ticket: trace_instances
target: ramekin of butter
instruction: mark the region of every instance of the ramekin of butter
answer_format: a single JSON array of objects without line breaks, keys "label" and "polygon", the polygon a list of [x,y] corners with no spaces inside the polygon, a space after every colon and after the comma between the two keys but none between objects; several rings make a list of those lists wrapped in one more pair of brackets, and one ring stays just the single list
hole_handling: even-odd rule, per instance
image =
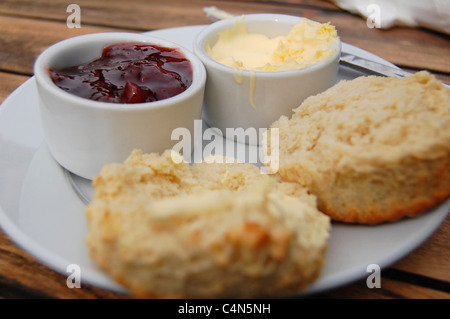
[{"label": "ramekin of butter", "polygon": [[[206,66],[207,78],[205,93],[205,103],[203,117],[209,126],[217,128],[226,136],[226,128],[265,129],[282,115],[290,116],[294,108],[298,107],[306,97],[320,93],[336,83],[341,49],[341,43],[334,26],[328,23],[323,24],[304,18],[278,14],[252,14],[238,17],[233,17],[212,23],[203,29],[195,39],[194,52]],[[242,140],[234,134],[233,138],[240,142],[246,142],[244,135]]]},{"label": "ramekin of butter", "polygon": [[173,130],[180,127],[194,131],[194,121],[201,118],[206,76],[204,65],[192,52],[169,41],[140,34],[117,32],[84,35],[66,39],[51,46],[38,56],[34,66],[34,70],[39,96],[40,113],[46,142],[51,153],[57,162],[71,172],[90,180],[100,173],[102,166],[108,163],[121,162],[127,158],[133,149],[140,149],[146,152],[162,152],[178,142],[171,139]]}]

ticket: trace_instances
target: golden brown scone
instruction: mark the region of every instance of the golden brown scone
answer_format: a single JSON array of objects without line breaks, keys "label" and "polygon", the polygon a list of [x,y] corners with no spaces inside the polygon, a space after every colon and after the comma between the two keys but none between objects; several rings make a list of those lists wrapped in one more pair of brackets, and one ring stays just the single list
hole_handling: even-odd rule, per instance
[{"label": "golden brown scone", "polygon": [[397,220],[405,216],[415,216],[439,203],[450,195],[450,89],[423,70],[407,78],[362,77],[349,81],[342,81],[324,93],[309,98],[296,109],[292,118],[282,117],[272,125],[271,129],[278,128],[280,136],[279,174],[284,181],[298,182],[309,189],[317,198],[319,210],[338,221],[372,224]]},{"label": "golden brown scone", "polygon": [[[94,179],[93,184],[95,189],[94,198],[98,200],[104,200],[124,195],[134,196],[134,194],[141,193],[152,199],[156,199],[211,190],[217,190],[226,189],[234,191],[244,191],[253,187],[265,178],[265,177],[255,165],[243,163],[211,163],[201,162],[190,165],[180,159],[178,154],[168,150],[160,155],[155,153],[145,154],[138,150],[134,150],[123,164],[116,163],[103,166],[100,174]],[[316,207],[316,197],[310,194],[307,189],[297,183],[278,182],[271,191],[298,197]]]},{"label": "golden brown scone", "polygon": [[135,150],[124,164],[111,164],[104,167],[101,173],[94,181],[95,191],[94,198],[86,210],[88,227],[87,246],[93,260],[116,280],[138,297],[173,298],[218,298],[277,297],[300,292],[319,276],[325,255],[330,226],[330,218],[317,210],[315,196],[311,195],[297,183],[284,183],[266,175],[262,175],[257,167],[249,164],[200,164],[174,163],[169,150],[160,156],[156,154],[144,154]]}]

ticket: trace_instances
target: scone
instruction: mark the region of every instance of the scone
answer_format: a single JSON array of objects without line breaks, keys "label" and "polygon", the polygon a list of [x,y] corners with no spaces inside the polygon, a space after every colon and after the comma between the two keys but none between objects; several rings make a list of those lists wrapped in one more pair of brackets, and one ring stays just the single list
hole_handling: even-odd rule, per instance
[{"label": "scone", "polygon": [[168,151],[160,156],[156,154],[145,154],[135,151],[124,164],[112,164],[105,166],[100,175],[94,180],[95,192],[93,200],[86,209],[88,227],[87,244],[91,256],[97,264],[137,297],[172,298],[247,298],[283,296],[300,292],[318,277],[324,261],[330,229],[330,218],[317,210],[315,197],[298,184],[279,182],[274,178],[261,174],[258,168],[249,164],[176,164]]},{"label": "scone", "polygon": [[438,204],[450,195],[450,89],[437,80],[427,72],[423,71],[405,78],[360,77],[350,81],[342,81],[327,91],[307,99],[295,110],[291,118],[281,117],[270,128],[279,130],[279,174],[284,181],[296,182],[308,188],[317,198],[319,209],[337,221],[370,224],[397,220],[406,216],[415,216]]},{"label": "scone", "polygon": [[[99,175],[93,180],[94,192],[94,200],[106,200],[115,198],[119,196],[134,196],[139,193],[143,193],[147,197],[154,200],[175,196],[196,193],[211,190],[220,190],[224,189],[241,192],[248,190],[266,178],[255,165],[244,163],[212,163],[202,162],[191,165],[179,159],[180,155],[169,150],[160,155],[156,153],[147,154],[135,149],[123,164],[115,163],[105,165]],[[316,197],[310,193],[306,188],[297,183],[285,182],[276,182],[271,191],[286,195],[297,197],[313,206],[316,206]]]}]

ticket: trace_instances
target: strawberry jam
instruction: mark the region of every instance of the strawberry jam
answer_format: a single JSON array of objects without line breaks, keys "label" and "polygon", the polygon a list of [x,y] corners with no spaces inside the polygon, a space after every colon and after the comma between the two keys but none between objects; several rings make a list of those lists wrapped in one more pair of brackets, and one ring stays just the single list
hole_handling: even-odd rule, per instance
[{"label": "strawberry jam", "polygon": [[186,90],[192,84],[192,68],[188,59],[177,49],[139,43],[126,43],[115,44],[105,47],[101,57],[91,62],[85,64],[58,69],[50,69],[49,73],[54,83],[62,89],[78,96],[99,101],[118,103],[141,103],[162,100],[176,95]]}]

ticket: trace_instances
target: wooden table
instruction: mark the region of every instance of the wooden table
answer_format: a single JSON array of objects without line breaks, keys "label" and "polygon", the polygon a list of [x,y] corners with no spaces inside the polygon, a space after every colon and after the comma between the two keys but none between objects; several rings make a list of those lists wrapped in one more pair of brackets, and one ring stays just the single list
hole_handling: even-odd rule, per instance
[{"label": "wooden table", "polygon": [[[147,1],[141,0],[123,1],[117,0],[76,0],[81,9],[81,28],[67,28],[66,20],[70,13],[66,12],[67,6],[74,1],[52,0],[1,0],[0,5],[0,102],[32,75],[33,62],[39,53],[54,42],[77,35],[105,31],[117,31],[140,32],[157,29],[211,23],[203,14],[202,7],[213,5],[236,14],[259,13],[280,13],[303,16],[321,22],[330,22],[337,27],[340,36],[343,41],[371,52],[399,66],[412,71],[427,69],[444,82],[450,83],[450,41],[448,35],[426,30],[400,27],[389,30],[371,29],[367,27],[365,19],[343,11],[331,2],[322,0],[278,0],[264,1],[244,0],[200,1],[164,0]],[[365,279],[313,296],[320,298],[450,298],[450,273],[449,269],[450,247],[450,220],[448,216],[437,232],[415,251],[389,268],[382,271],[381,288],[368,289]],[[69,289],[66,285],[66,278],[43,265],[18,247],[4,234],[0,232],[0,298],[120,298],[127,297],[84,284],[82,289]]]}]

